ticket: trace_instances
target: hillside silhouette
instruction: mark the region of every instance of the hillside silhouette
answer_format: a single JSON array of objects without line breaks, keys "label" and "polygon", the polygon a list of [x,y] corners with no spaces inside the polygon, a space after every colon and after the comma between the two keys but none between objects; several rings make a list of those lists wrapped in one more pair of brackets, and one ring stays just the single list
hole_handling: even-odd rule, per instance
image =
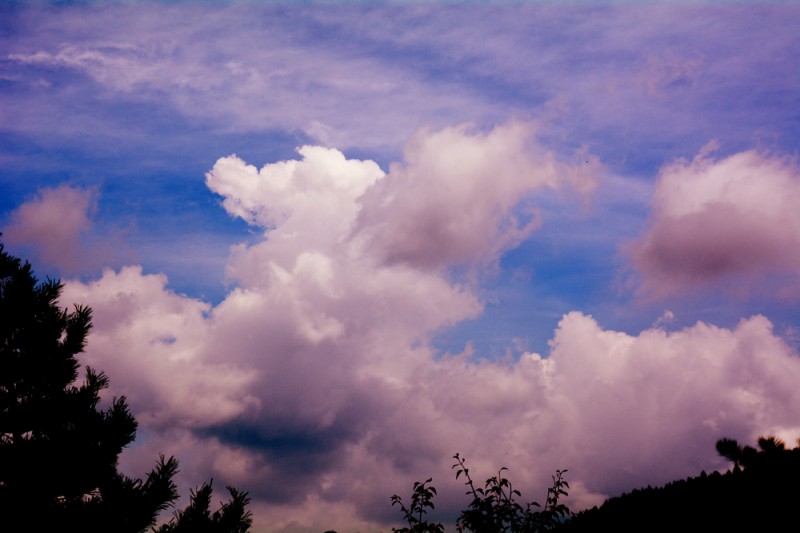
[{"label": "hillside silhouette", "polygon": [[797,512],[800,501],[800,446],[789,450],[782,441],[774,437],[763,437],[758,440],[758,448],[740,445],[737,441],[725,438],[717,441],[717,452],[733,462],[732,470],[722,473],[716,472],[709,474],[702,472],[699,476],[671,482],[662,487],[638,489],[608,500],[601,506],[577,514],[557,530],[564,533],[590,532],[610,530],[617,532],[668,531],[765,531],[775,528],[785,529],[788,524],[797,524]]}]

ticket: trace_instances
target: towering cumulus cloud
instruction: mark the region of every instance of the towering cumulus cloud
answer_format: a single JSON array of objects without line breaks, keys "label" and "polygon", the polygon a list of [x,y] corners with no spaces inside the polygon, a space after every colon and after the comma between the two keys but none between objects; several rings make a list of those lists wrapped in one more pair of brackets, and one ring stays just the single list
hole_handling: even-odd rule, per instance
[{"label": "towering cumulus cloud", "polygon": [[800,212],[800,170],[795,161],[773,157],[754,151],[741,152],[716,161],[706,150],[691,161],[679,161],[665,167],[660,173],[653,202],[653,212],[649,228],[632,250],[633,260],[644,276],[646,287],[658,294],[662,294],[735,277],[757,277],[766,273],[788,274],[795,293],[800,294]]},{"label": "towering cumulus cloud", "polygon": [[216,307],[167,291],[165,278],[128,267],[89,284],[69,283],[63,299],[92,305],[98,318],[86,355],[87,363],[108,371],[115,393],[125,393],[143,425],[143,442],[124,456],[129,465],[152,457],[153,448],[181,456],[185,470],[238,485],[252,493],[258,528],[269,530],[379,529],[395,516],[387,496],[407,491],[412,481],[435,475],[444,514],[463,506],[463,487],[450,478],[450,458],[457,450],[469,458],[478,478],[504,464],[514,468],[514,477],[527,496],[540,497],[554,468],[569,468],[575,504],[595,504],[602,495],[629,488],[631,480],[652,483],[714,467],[713,442],[720,435],[746,436],[763,430],[798,432],[800,363],[789,347],[773,334],[768,320],[756,316],[730,331],[702,324],[672,334],[655,328],[635,336],[605,330],[592,318],[576,312],[562,318],[547,357],[530,353],[510,362],[474,361],[468,353],[437,356],[427,340],[438,329],[478,315],[483,308],[472,285],[456,282],[450,267],[490,265],[534,230],[537,220],[529,207],[538,189],[568,185],[584,194],[593,189],[592,165],[568,165],[537,144],[529,127],[512,123],[485,133],[459,127],[418,133],[407,146],[405,160],[383,172],[374,162],[351,160],[333,148],[300,147],[298,159],[255,168],[235,156],[221,158],[207,174],[207,185],[222,196],[224,209],[263,231],[262,241],[233,248],[226,272],[234,288]]}]

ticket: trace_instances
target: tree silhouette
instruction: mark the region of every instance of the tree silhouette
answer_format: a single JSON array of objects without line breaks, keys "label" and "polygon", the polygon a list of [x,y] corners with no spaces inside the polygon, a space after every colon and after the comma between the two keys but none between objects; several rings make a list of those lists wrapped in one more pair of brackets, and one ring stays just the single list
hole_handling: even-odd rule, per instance
[{"label": "tree silhouette", "polygon": [[177,471],[177,460],[161,457],[144,481],[127,477],[117,472],[117,459],[123,448],[133,441],[137,425],[124,397],[114,398],[106,410],[99,409],[100,392],[108,386],[108,377],[87,367],[82,382],[77,384],[80,365],[75,356],[83,351],[91,323],[91,309],[76,305],[72,313],[60,308],[57,302],[62,289],[61,282],[50,280],[38,284],[29,263],[7,254],[0,242],[0,515],[4,531],[53,531],[57,530],[139,532],[154,524],[157,514],[178,497],[172,478]]},{"label": "tree silhouette", "polygon": [[192,492],[189,506],[183,510],[175,513],[173,519],[168,523],[155,530],[156,533],[246,533],[252,524],[251,513],[245,509],[251,500],[246,493],[238,491],[231,486],[226,487],[232,498],[226,503],[222,503],[218,511],[211,513],[210,508],[212,490],[211,483],[203,484],[198,490]]},{"label": "tree silhouette", "polygon": [[[75,356],[83,351],[91,325],[91,309],[77,304],[71,313],[57,305],[63,285],[51,279],[38,284],[29,263],[7,254],[0,241],[0,528],[3,532],[76,531],[83,533],[139,533],[154,526],[159,513],[171,505],[178,497],[173,478],[178,471],[177,459],[160,456],[155,467],[144,480],[131,478],[117,472],[119,453],[135,439],[137,422],[129,410],[125,397],[113,398],[107,410],[99,409],[101,391],[108,387],[108,377],[86,366],[82,383],[77,385],[80,365]],[[213,514],[209,512],[211,483],[192,493],[191,503],[185,510],[176,512],[173,520],[156,530],[161,533],[189,532],[246,533],[251,525],[251,513],[245,509],[251,500],[246,493],[227,487],[232,498]]]}]

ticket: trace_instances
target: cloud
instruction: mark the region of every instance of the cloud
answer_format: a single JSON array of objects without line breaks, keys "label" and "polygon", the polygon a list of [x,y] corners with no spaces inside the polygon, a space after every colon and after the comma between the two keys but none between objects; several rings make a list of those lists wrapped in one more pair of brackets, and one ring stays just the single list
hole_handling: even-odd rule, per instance
[{"label": "cloud", "polygon": [[106,225],[96,220],[101,193],[97,187],[83,188],[64,184],[56,187],[39,188],[35,196],[9,213],[2,231],[4,242],[21,249],[20,255],[32,258],[34,263],[46,269],[51,269],[64,276],[98,274],[108,265],[123,264],[132,254],[126,240],[126,232],[120,228]]},{"label": "cloud", "polygon": [[141,267],[127,266],[116,272],[107,269],[100,278],[85,284],[74,281],[66,283],[61,299],[62,305],[89,304],[93,311],[92,347],[84,355],[84,363],[106,372],[112,380],[112,394],[128,396],[139,421],[152,428],[168,428],[176,424],[191,428],[229,419],[241,414],[257,400],[245,389],[257,376],[230,363],[210,361],[204,356],[210,332],[207,317],[211,309],[206,303],[173,293],[166,288],[167,276],[143,274]]},{"label": "cloud", "polygon": [[[796,79],[787,67],[797,55],[798,43],[787,22],[798,18],[793,5],[743,6],[722,11],[711,6],[659,6],[651,9],[620,5],[576,9],[547,6],[392,6],[339,9],[277,8],[273,6],[207,6],[201,11],[188,6],[161,5],[143,9],[132,6],[68,6],[56,10],[25,8],[13,14],[14,33],[6,53],[5,76],[15,89],[5,95],[25,105],[12,106],[6,128],[51,138],[58,133],[71,140],[77,132],[115,133],[104,118],[86,125],[99,109],[117,118],[120,104],[143,103],[139,111],[156,121],[164,112],[184,117],[193,125],[208,124],[216,131],[256,133],[284,129],[330,146],[393,149],[422,124],[444,125],[466,121],[497,122],[513,115],[536,116],[545,102],[563,102],[559,116],[571,142],[595,142],[608,147],[607,138],[618,139],[627,149],[610,149],[609,158],[663,160],[664,146],[690,146],[711,135],[750,136],[754,124],[769,134],[791,126],[785,111],[795,100]],[[129,128],[127,139],[153,138],[153,132]],[[86,93],[103,95],[86,106]],[[704,119],[686,122],[687,113]],[[125,126],[142,123],[125,119]],[[735,99],[740,105],[724,104]]]},{"label": "cloud", "polygon": [[[372,161],[347,160],[340,151],[316,146],[305,146],[298,149],[303,161],[285,161],[268,165],[259,171],[235,156],[219,159],[207,176],[207,185],[215,192],[225,197],[222,205],[231,214],[269,231],[277,229],[279,233],[301,231],[307,237],[315,237],[324,243],[331,238],[331,232],[340,233],[352,224],[357,208],[356,201],[370,185],[383,176],[383,171]],[[313,227],[299,226],[312,223]],[[333,227],[328,225],[333,221],[337,222]]]},{"label": "cloud", "polygon": [[63,185],[59,187],[40,189],[36,197],[16,208],[10,215],[7,223],[2,231],[4,240],[11,245],[34,247],[39,260],[49,267],[56,267],[67,273],[74,273],[87,264],[87,246],[82,237],[92,229],[92,216],[96,208],[96,191],[89,189],[82,189]]},{"label": "cloud", "polygon": [[[215,320],[216,310],[200,325],[200,310],[187,298],[167,293],[161,279],[129,269],[119,275],[131,281],[124,304],[104,309],[97,298],[101,290],[112,293],[107,281],[99,284],[94,294],[77,291],[79,284],[70,284],[67,296],[93,304],[98,321],[87,351],[87,361],[111,372],[113,393],[128,393],[146,438],[133,452],[145,468],[146,458],[161,450],[180,456],[194,477],[184,482],[191,484],[205,476],[244,487],[255,496],[259,527],[273,532],[281,522],[294,531],[368,524],[379,527],[398,518],[386,499],[393,493],[406,494],[412,481],[434,475],[440,494],[436,510],[446,516],[464,507],[462,486],[450,478],[449,459],[456,450],[466,456],[479,481],[501,466],[510,466],[512,478],[526,497],[539,499],[554,468],[569,468],[573,506],[593,505],[607,495],[724,466],[713,451],[714,440],[724,435],[751,441],[757,434],[773,432],[788,436],[798,434],[800,358],[777,336],[763,317],[750,318],[731,330],[701,323],[671,334],[655,328],[634,336],[602,328],[593,318],[576,312],[563,317],[554,336],[548,358],[526,353],[515,363],[471,361],[468,355],[433,359],[432,353],[386,339],[372,354],[355,353],[369,348],[361,338],[326,345],[318,350],[287,347],[266,308],[251,309],[259,318],[237,330]],[[187,352],[189,333],[208,339]],[[154,305],[137,305],[136,284]],[[381,351],[407,360],[399,366]]]},{"label": "cloud", "polygon": [[533,206],[521,204],[532,191],[569,184],[588,195],[594,189],[597,165],[569,165],[558,160],[554,154],[534,145],[531,125],[511,123],[486,133],[470,132],[468,126],[450,127],[434,133],[423,130],[411,139],[405,150],[405,164],[392,166],[389,175],[366,192],[356,231],[367,234],[367,246],[376,250],[387,263],[406,263],[416,267],[444,267],[484,260],[496,261],[502,252],[515,247],[539,225],[539,218]]},{"label": "cloud", "polygon": [[796,284],[800,268],[800,213],[796,208],[800,201],[800,169],[795,161],[754,151],[746,151],[716,160],[705,150],[691,161],[679,160],[663,168],[659,175],[653,199],[649,227],[630,250],[634,266],[643,274],[645,289],[660,295],[732,279],[754,287],[765,274],[790,274]]},{"label": "cloud", "polygon": [[[471,95],[453,83],[436,82],[432,85],[411,66],[367,53],[344,35],[320,46],[319,36],[307,38],[323,25],[333,32],[342,32],[337,23],[316,17],[302,8],[276,11],[268,6],[257,8],[217,7],[198,11],[179,6],[154,7],[155,11],[126,8],[98,9],[90,7],[60,9],[60,25],[52,26],[47,16],[33,10],[25,11],[24,24],[41,38],[30,40],[5,56],[16,71],[38,66],[42,78],[59,92],[51,80],[62,79],[64,72],[82,73],[70,82],[83,84],[84,76],[100,89],[122,99],[168,107],[183,116],[235,132],[261,132],[278,128],[307,135],[316,142],[341,146],[395,146],[419,126],[419,117],[425,117],[427,122],[442,123],[441,117],[458,115],[460,109],[481,109],[470,105]],[[487,114],[475,111],[467,118],[478,118]],[[175,21],[183,21],[182,30],[176,30]],[[53,30],[60,36],[51,40]],[[238,31],[229,31],[232,23]]]},{"label": "cloud", "polygon": [[[392,493],[407,494],[413,481],[433,476],[439,492],[436,511],[451,519],[465,504],[462,482],[452,479],[451,456],[461,451],[479,482],[506,465],[525,497],[542,500],[554,468],[568,468],[574,506],[594,505],[606,495],[723,466],[713,450],[714,440],[724,435],[747,440],[764,431],[798,432],[800,357],[772,331],[770,321],[756,315],[729,330],[702,323],[670,334],[654,327],[635,335],[605,329],[591,317],[575,311],[562,318],[545,357],[534,353],[503,361],[474,360],[468,348],[461,354],[437,354],[427,342],[437,329],[480,315],[483,306],[474,287],[455,282],[447,269],[462,262],[490,262],[521,240],[520,227],[506,221],[539,190],[566,182],[588,185],[592,178],[537,147],[528,129],[514,123],[482,134],[463,127],[419,133],[406,148],[406,160],[384,172],[373,162],[349,159],[331,148],[302,147],[297,160],[269,163],[259,170],[235,156],[220,158],[206,176],[208,186],[223,197],[223,208],[265,232],[262,241],[232,249],[227,270],[233,289],[216,307],[169,291],[166,277],[129,266],[88,283],[69,281],[61,302],[90,304],[96,320],[83,361],[109,373],[112,394],[126,394],[141,425],[139,444],[124,455],[123,464],[143,471],[158,451],[179,455],[185,468],[181,482],[192,487],[207,477],[248,490],[255,499],[256,531],[318,531],[322,528],[385,529],[399,517],[387,499]],[[426,219],[436,213],[458,222],[442,237]],[[484,228],[473,222],[471,211],[484,218]]]},{"label": "cloud", "polygon": [[668,51],[660,55],[652,55],[647,58],[644,65],[641,69],[638,78],[639,83],[645,88],[648,95],[656,96],[667,90],[694,84],[702,71],[703,61],[702,56],[695,56],[687,58],[679,57],[672,51]]},{"label": "cloud", "polygon": [[589,488],[605,493],[616,493],[628,486],[662,483],[676,477],[695,473],[714,466],[713,442],[722,435],[743,435],[751,441],[755,434],[789,428],[798,432],[796,394],[790,383],[800,371],[800,359],[772,330],[770,322],[761,316],[743,320],[732,330],[701,323],[671,334],[655,328],[646,330],[635,336],[604,330],[592,319],[579,313],[571,313],[562,320],[551,344],[550,360],[555,366],[556,409],[565,425],[576,424],[567,434],[575,474],[592,472],[585,481]]}]

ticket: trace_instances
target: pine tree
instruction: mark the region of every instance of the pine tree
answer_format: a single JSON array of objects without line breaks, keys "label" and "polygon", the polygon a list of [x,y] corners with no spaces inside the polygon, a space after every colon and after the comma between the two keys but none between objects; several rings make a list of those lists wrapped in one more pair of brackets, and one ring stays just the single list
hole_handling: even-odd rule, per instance
[{"label": "pine tree", "polygon": [[241,492],[230,486],[226,488],[230,494],[231,498],[227,503],[222,503],[219,509],[213,513],[210,511],[212,488],[210,483],[206,483],[196,490],[191,492],[190,504],[183,510],[175,512],[173,519],[156,530],[155,533],[247,533],[252,523],[251,514],[246,508],[250,501],[246,492]]},{"label": "pine tree", "polygon": [[82,382],[78,384],[80,365],[75,356],[83,351],[91,323],[91,309],[77,304],[70,313],[57,305],[63,284],[52,279],[38,284],[29,263],[7,254],[0,242],[0,521],[3,531],[23,531],[140,532],[153,525],[158,514],[178,497],[172,477],[177,473],[177,460],[161,457],[144,481],[127,477],[117,471],[118,457],[124,447],[134,440],[137,425],[124,397],[115,398],[106,410],[99,408],[100,392],[109,385],[107,376],[86,367]]}]

